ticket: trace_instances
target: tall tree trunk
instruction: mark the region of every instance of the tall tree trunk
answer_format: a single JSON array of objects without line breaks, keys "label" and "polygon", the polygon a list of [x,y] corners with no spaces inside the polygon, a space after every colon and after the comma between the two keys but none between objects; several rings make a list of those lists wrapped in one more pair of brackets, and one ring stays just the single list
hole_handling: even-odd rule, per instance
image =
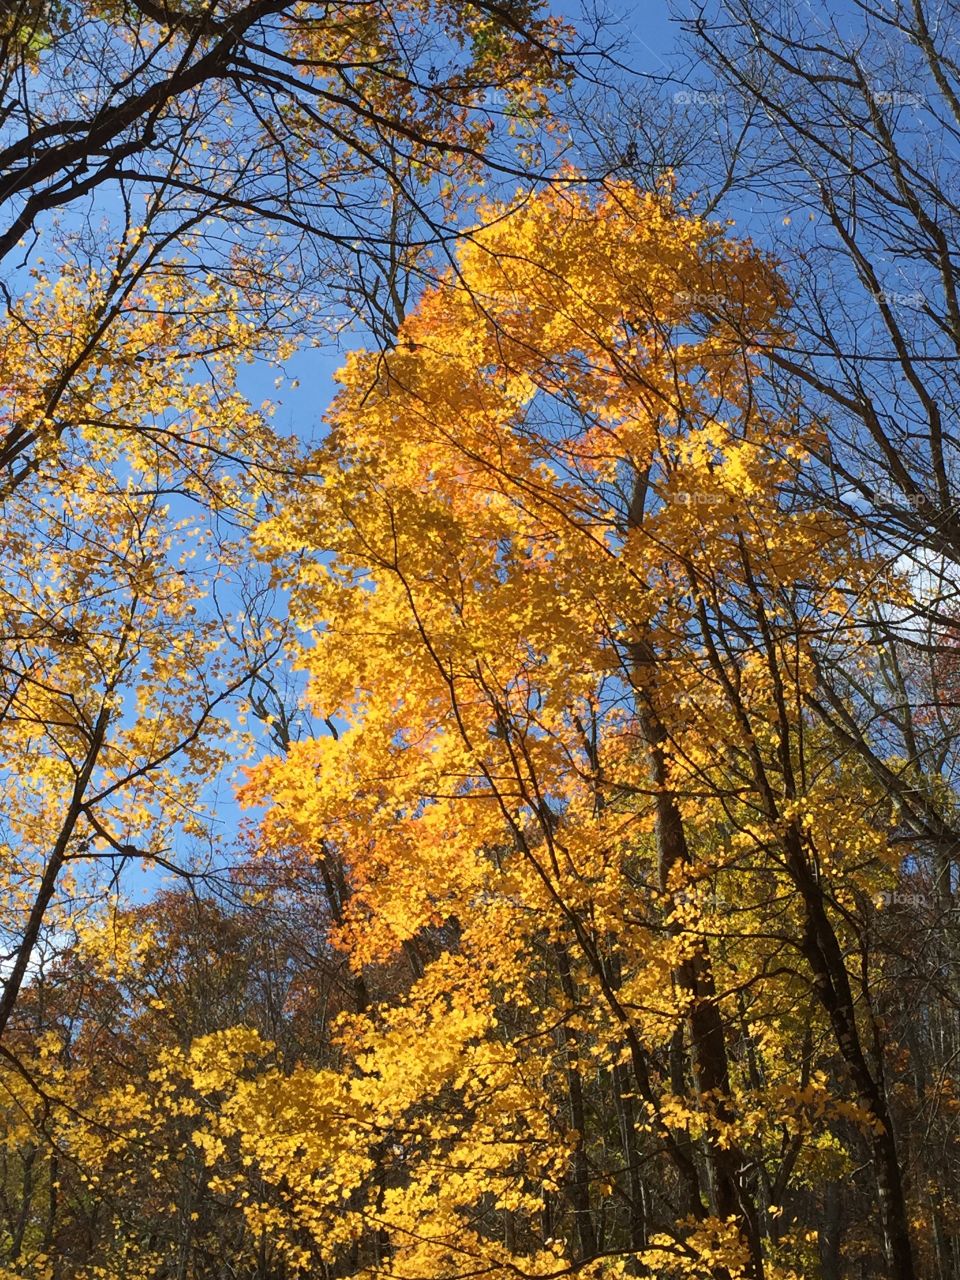
[{"label": "tall tree trunk", "polygon": [[801,949],[812,971],[815,991],[830,1020],[836,1040],[861,1104],[878,1123],[878,1130],[870,1135],[870,1143],[884,1240],[891,1280],[915,1280],[916,1275],[909,1229],[909,1220],[898,1152],[882,1077],[882,1065],[878,1064],[879,1077],[875,1077],[867,1063],[856,1022],[854,1003],[841,947],[827,914],[821,889],[804,854],[802,833],[794,826],[789,827],[785,841],[788,870],[801,895],[806,917]]},{"label": "tall tree trunk", "polygon": [[[565,1023],[562,1033],[567,1062],[566,1070],[571,1126],[577,1134],[568,1191],[575,1218],[581,1260],[587,1261],[598,1254],[598,1241],[590,1201],[588,1164],[586,1154],[586,1117],[581,1076],[578,1061],[578,1034]],[[555,949],[562,990],[569,1008],[574,1009],[579,1001],[566,949],[561,943]]]},{"label": "tall tree trunk", "polygon": [[[666,753],[668,734],[657,707],[656,696],[660,673],[656,650],[646,635],[630,642],[629,654],[637,717],[646,752],[650,779],[654,791],[659,885],[664,894],[670,891],[671,872],[690,863],[690,857],[682,815],[669,775]],[[735,1119],[730,1106],[730,1084],[725,1035],[706,943],[702,940],[696,954],[681,962],[674,975],[679,988],[690,999],[687,1025],[690,1039],[692,1075],[698,1096],[723,1124]],[[721,1147],[709,1133],[704,1143],[710,1182],[710,1199],[714,1212],[723,1219],[735,1219],[750,1250],[752,1278],[762,1280],[763,1265],[756,1209],[742,1176],[747,1161],[735,1146]],[[631,500],[628,525],[636,530],[642,526],[646,476],[638,474]]]}]

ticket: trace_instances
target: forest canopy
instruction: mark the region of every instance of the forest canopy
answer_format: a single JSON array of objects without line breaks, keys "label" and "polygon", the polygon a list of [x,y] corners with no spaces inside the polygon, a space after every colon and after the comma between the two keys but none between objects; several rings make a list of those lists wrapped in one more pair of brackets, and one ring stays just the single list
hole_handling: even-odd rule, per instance
[{"label": "forest canopy", "polygon": [[750,0],[662,11],[663,56],[644,58],[636,5],[602,15],[516,0],[121,3],[19,0],[0,11],[0,875],[0,1280],[874,1280],[960,1280],[960,891],[957,363],[960,354],[955,7],[772,9]]}]

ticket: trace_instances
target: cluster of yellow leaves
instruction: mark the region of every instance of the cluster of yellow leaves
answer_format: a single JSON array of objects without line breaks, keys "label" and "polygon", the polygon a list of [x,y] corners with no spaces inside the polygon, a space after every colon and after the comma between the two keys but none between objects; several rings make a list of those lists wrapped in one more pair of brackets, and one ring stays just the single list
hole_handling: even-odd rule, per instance
[{"label": "cluster of yellow leaves", "polygon": [[[344,68],[350,68],[350,86],[369,111],[373,107],[384,121],[397,122],[414,176],[427,178],[439,168],[449,182],[459,173],[458,203],[470,198],[461,183],[465,176],[480,178],[483,155],[501,113],[509,116],[508,134],[532,140],[535,123],[547,105],[551,91],[569,75],[561,56],[572,29],[537,3],[525,6],[521,21],[504,21],[501,14],[464,5],[457,0],[403,0],[390,6],[370,5],[359,11],[347,3],[328,6],[323,21],[303,21],[299,11],[286,22],[290,54],[327,100],[322,118],[306,107],[290,114],[305,152],[315,145],[327,159],[325,178],[331,185],[364,171],[365,155],[341,144],[356,131],[356,108],[351,94],[344,94]],[[415,55],[425,30],[443,33],[430,44],[429,75]],[[408,74],[383,75],[383,68],[396,59],[400,49]]]},{"label": "cluster of yellow leaves", "polygon": [[228,596],[245,570],[244,537],[274,472],[293,460],[293,447],[275,436],[264,413],[237,392],[237,370],[257,354],[285,355],[287,344],[266,338],[238,294],[172,260],[161,260],[134,235],[106,256],[115,266],[84,270],[68,259],[49,278],[37,269],[33,288],[8,311],[0,327],[0,384],[3,388],[3,478],[0,487],[0,640],[3,656],[0,769],[7,799],[2,843],[6,881],[4,919],[15,937],[57,842],[78,854],[106,843],[157,852],[167,848],[173,826],[193,835],[203,830],[203,788],[237,749],[223,700],[238,670],[217,592]]},{"label": "cluster of yellow leaves", "polygon": [[[485,1241],[471,1229],[472,1210],[492,1194],[498,1208],[518,1212],[535,1209],[531,1178],[559,1187],[569,1143],[550,1118],[547,1097],[510,1047],[492,1035],[489,995],[481,969],[453,956],[412,991],[409,1006],[393,1011],[384,1026],[357,1016],[342,1027],[339,1038],[356,1065],[350,1073],[277,1064],[275,1049],[252,1030],[237,1028],[200,1037],[187,1048],[167,1046],[144,1077],[105,1089],[92,1085],[97,1064],[65,1065],[53,1038],[30,1066],[55,1101],[52,1136],[58,1149],[82,1174],[83,1185],[107,1207],[133,1202],[155,1222],[183,1230],[182,1175],[195,1155],[210,1194],[233,1202],[247,1221],[252,1250],[264,1232],[275,1241],[292,1274],[308,1274],[317,1256],[331,1261],[377,1223],[396,1240],[396,1257],[411,1269],[440,1266],[454,1239],[460,1254],[508,1262],[507,1252]],[[127,1240],[118,1226],[118,1241],[132,1274],[148,1276],[169,1263],[161,1246]],[[31,1137],[31,1123],[26,1106],[21,1126],[6,1126],[5,1140],[11,1152]],[[426,1063],[411,1050],[411,1037],[429,1036],[437,1050]],[[3,1078],[4,1091],[30,1101],[30,1085],[17,1076]],[[421,1105],[425,1091],[444,1104],[424,1115]],[[443,1152],[442,1164],[421,1160],[428,1151]],[[548,1252],[546,1272],[557,1264],[558,1254]]]}]

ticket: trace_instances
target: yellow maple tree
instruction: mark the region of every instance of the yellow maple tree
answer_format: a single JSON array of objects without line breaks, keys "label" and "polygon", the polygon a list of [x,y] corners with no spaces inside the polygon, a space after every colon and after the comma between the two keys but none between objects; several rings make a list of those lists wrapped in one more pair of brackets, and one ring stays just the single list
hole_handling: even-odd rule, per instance
[{"label": "yellow maple tree", "polygon": [[[596,198],[571,185],[491,211],[460,252],[456,271],[425,297],[386,358],[359,353],[345,365],[314,501],[263,526],[262,548],[277,561],[298,550],[293,615],[312,640],[301,652],[314,709],[347,722],[338,736],[305,742],[258,770],[247,794],[271,802],[263,841],[346,867],[351,896],[336,936],[358,970],[413,950],[415,982],[395,1011],[381,1007],[353,1016],[343,1033],[359,1078],[377,1081],[367,1105],[372,1125],[397,1087],[420,1105],[401,1173],[381,1159],[364,1211],[390,1244],[379,1264],[399,1276],[620,1267],[631,1257],[667,1275],[788,1276],[807,1245],[779,1221],[775,1187],[816,1176],[825,1112],[837,1105],[870,1145],[888,1257],[897,1274],[909,1274],[907,1211],[883,1092],[868,1062],[845,959],[843,902],[875,888],[892,867],[875,788],[837,773],[807,706],[821,654],[858,651],[857,602],[891,586],[832,517],[789,498],[790,465],[816,438],[802,421],[773,420],[756,406],[757,345],[779,326],[786,298],[774,266],[748,244],[678,207],[670,194],[613,184]],[[487,1054],[544,1092],[525,1097],[500,1084],[501,1132],[550,1123],[539,1172],[520,1142],[514,1155],[475,1135],[474,1058]],[[848,1072],[847,1098],[823,1106],[801,1049],[805,1023],[833,1043]],[[604,1079],[613,1096],[607,1110],[591,1114],[585,1080]],[[619,1202],[610,1227],[601,1206],[610,1194]],[[636,1174],[650,1163],[657,1191]],[[602,1133],[616,1115],[619,1141]],[[841,910],[827,906],[825,876]]]}]

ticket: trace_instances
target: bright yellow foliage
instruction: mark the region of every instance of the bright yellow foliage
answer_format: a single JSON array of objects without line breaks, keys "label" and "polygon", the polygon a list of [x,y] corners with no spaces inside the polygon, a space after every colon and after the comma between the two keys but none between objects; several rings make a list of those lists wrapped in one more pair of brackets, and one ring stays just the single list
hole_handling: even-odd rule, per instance
[{"label": "bright yellow foliage", "polygon": [[[550,1274],[586,1248],[575,1197],[628,1192],[623,1155],[580,1128],[577,1079],[630,1080],[634,1132],[625,1149],[658,1161],[669,1188],[691,1142],[721,1167],[724,1151],[778,1169],[781,1132],[796,1135],[795,1178],[815,1178],[826,1110],[870,1131],[878,1122],[863,1099],[831,1100],[804,1077],[799,1028],[819,1016],[789,964],[773,979],[780,932],[804,933],[798,881],[775,850],[795,831],[847,894],[876,882],[891,862],[869,786],[852,806],[849,779],[829,769],[803,770],[818,750],[814,729],[803,739],[804,697],[814,686],[817,646],[856,647],[856,602],[883,582],[833,519],[784,495],[790,464],[813,440],[802,423],[773,420],[756,409],[754,345],[777,328],[785,296],[773,267],[748,245],[675,206],[668,189],[651,195],[617,184],[595,198],[574,185],[486,212],[484,227],[463,244],[454,273],[423,299],[389,356],[351,356],[316,466],[324,482],[308,507],[285,511],[261,529],[263,551],[275,559],[307,547],[294,584],[294,616],[312,640],[302,652],[314,710],[346,720],[344,733],[299,744],[255,773],[247,795],[272,801],[263,841],[323,861],[335,849],[348,869],[352,894],[337,939],[358,972],[419,943],[431,959],[401,1004],[354,1018],[342,1033],[369,1124],[397,1134],[394,1096],[421,1111],[402,1128],[402,1176],[381,1151],[363,1215],[390,1243],[378,1265],[403,1278],[494,1271]],[[652,1268],[690,1276],[750,1276],[749,1220],[713,1221],[705,1189],[696,1212],[638,1250]],[[662,1066],[687,1023],[697,1074],[696,1011],[708,967],[731,1039],[728,1093],[674,1089]],[[687,856],[665,862],[652,802],[658,792],[672,795],[686,831]],[[559,1235],[548,1238],[537,1216],[562,1184],[575,1207]],[[474,1091],[495,1070],[488,1135]],[[504,1244],[490,1230],[498,1209],[510,1219]],[[797,1274],[768,1255],[766,1276]],[[804,784],[784,772],[784,743]],[[643,715],[664,728],[655,749]],[[651,759],[659,752],[663,776],[651,782]],[[760,771],[778,792],[758,792]]]},{"label": "bright yellow foliage", "polygon": [[[257,1035],[239,1028],[162,1052],[150,1077],[99,1100],[116,1139],[65,1118],[64,1139],[97,1177],[123,1182],[137,1142],[146,1142],[158,1175],[199,1155],[208,1187],[242,1211],[251,1235],[283,1257],[287,1276],[313,1276],[319,1263],[406,1280],[627,1275],[643,1265],[664,1278],[798,1280],[816,1248],[780,1220],[779,1194],[845,1175],[849,1155],[830,1122],[870,1136],[884,1127],[864,1086],[840,1095],[830,1073],[833,1008],[817,999],[809,973],[807,866],[844,902],[877,890],[893,864],[872,785],[834,755],[805,712],[821,649],[856,654],[858,601],[888,586],[834,519],[788,495],[789,463],[816,440],[803,424],[761,414],[753,394],[758,338],[778,332],[786,299],[774,267],[749,245],[676,206],[669,189],[645,194],[621,183],[591,194],[570,183],[485,213],[449,275],[426,295],[387,356],[359,353],[347,360],[310,497],[260,526],[259,547],[291,586],[311,709],[344,725],[337,735],[302,742],[252,772],[245,798],[268,806],[259,851],[309,867],[343,867],[350,891],[332,935],[357,977],[369,977],[379,997],[338,1018],[328,1063],[286,1063]],[[731,1179],[741,1199],[734,1213],[722,1206]],[[153,1274],[147,1247],[130,1275]],[[643,1203],[637,1171],[657,1193]]]}]

